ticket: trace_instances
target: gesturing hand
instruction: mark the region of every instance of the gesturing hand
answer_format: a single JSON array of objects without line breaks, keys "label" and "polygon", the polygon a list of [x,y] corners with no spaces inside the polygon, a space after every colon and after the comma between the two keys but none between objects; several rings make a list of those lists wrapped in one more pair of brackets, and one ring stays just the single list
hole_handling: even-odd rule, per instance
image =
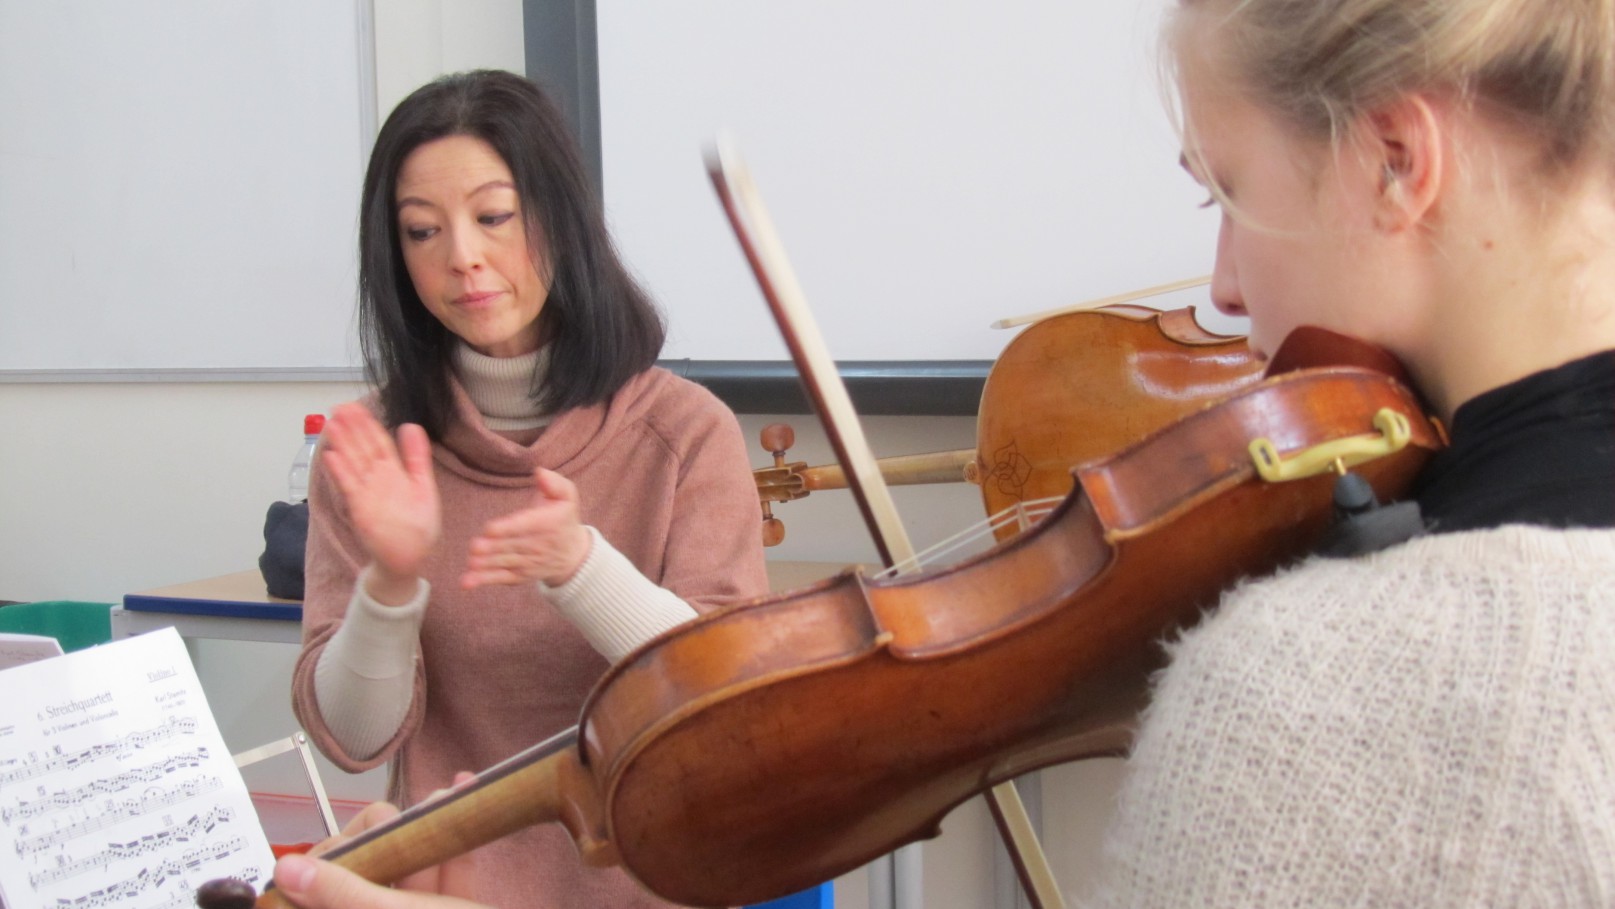
[{"label": "gesturing hand", "polygon": [[569,481],[551,470],[539,468],[534,473],[535,499],[530,507],[489,522],[470,543],[467,570],[462,577],[461,586],[468,589],[491,584],[514,585],[541,580],[553,586],[569,581],[590,552],[592,538],[580,522],[576,487]]},{"label": "gesturing hand", "polygon": [[346,499],[355,532],[376,566],[398,578],[415,579],[422,563],[437,542],[441,529],[439,496],[431,468],[430,443],[423,429],[412,423],[399,427],[396,446],[379,422],[360,404],[338,406],[325,429],[327,435],[321,463],[330,473]]}]

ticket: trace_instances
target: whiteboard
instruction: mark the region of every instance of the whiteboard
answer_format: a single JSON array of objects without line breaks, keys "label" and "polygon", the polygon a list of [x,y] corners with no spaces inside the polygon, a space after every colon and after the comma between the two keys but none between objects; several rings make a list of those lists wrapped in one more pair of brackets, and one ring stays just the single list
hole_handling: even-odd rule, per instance
[{"label": "whiteboard", "polygon": [[0,0],[0,370],[352,367],[358,360],[354,331],[356,215],[367,141],[361,115],[359,6],[350,0]]},{"label": "whiteboard", "polygon": [[[1154,49],[1162,2],[1126,2],[822,0],[812,3],[762,3],[755,0],[620,0],[598,4],[602,162],[608,222],[626,260],[670,316],[668,358],[774,360],[788,357],[703,172],[702,149],[720,129],[732,135],[767,206],[830,348],[837,360],[993,359],[1014,333],[989,329],[993,320],[1209,273],[1217,224],[1215,212],[1198,208],[1206,194],[1178,169],[1179,143],[1163,102]],[[1155,301],[1164,307],[1209,303],[1204,287]],[[1214,315],[1206,323],[1223,331],[1243,328]]]}]

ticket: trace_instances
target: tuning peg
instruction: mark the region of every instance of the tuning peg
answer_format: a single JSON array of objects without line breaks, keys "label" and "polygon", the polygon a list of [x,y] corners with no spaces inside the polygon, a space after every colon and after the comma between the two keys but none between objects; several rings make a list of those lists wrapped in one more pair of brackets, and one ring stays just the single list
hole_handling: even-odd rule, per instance
[{"label": "tuning peg", "polygon": [[775,457],[775,467],[783,467],[785,463],[785,454],[794,443],[794,430],[789,425],[781,423],[773,423],[766,426],[761,430],[760,439],[763,448]]},{"label": "tuning peg", "polygon": [[762,539],[765,547],[777,546],[782,542],[785,536],[785,530],[783,522],[776,518],[768,518],[763,523]]},{"label": "tuning peg", "polygon": [[765,500],[762,504],[763,515],[762,530],[762,539],[764,547],[770,547],[778,545],[782,542],[785,536],[785,527],[782,521],[772,516],[770,503]]}]

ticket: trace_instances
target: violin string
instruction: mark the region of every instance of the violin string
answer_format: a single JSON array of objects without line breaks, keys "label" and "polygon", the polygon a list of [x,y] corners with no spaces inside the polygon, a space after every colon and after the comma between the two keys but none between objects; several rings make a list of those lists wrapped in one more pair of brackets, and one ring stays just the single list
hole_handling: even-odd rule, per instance
[{"label": "violin string", "polygon": [[[903,560],[873,575],[874,579],[886,579],[943,565],[957,564],[967,557],[990,548],[997,543],[997,531],[1006,526],[1016,526],[1017,534],[1026,532],[1049,514],[1063,501],[1064,497],[1050,497],[1014,503],[994,515],[918,552],[911,558]],[[983,539],[990,540],[986,545],[980,545]]]}]

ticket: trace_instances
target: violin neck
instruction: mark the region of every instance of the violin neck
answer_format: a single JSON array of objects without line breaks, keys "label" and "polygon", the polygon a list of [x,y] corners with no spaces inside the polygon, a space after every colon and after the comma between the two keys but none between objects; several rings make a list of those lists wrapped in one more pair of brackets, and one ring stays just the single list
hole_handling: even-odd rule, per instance
[{"label": "violin neck", "polygon": [[[574,727],[485,771],[467,783],[417,805],[322,856],[376,883],[391,883],[527,827],[560,820],[572,800],[565,789],[577,776],[577,731]],[[290,906],[271,888],[257,903],[259,909]]]}]

